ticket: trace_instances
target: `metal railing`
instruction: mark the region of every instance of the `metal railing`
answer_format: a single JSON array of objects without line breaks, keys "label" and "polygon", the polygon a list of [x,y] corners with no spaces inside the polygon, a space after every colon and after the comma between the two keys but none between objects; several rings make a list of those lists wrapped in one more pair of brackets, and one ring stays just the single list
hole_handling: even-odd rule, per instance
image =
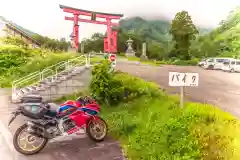
[{"label": "metal railing", "polygon": [[17,91],[17,87],[21,86],[22,85],[30,82],[31,81],[35,81],[37,76],[40,80],[41,79],[41,75],[40,71],[35,71],[37,72],[34,72],[17,80],[13,81],[12,86],[12,93],[16,93]]},{"label": "metal railing", "polygon": [[54,79],[58,74],[62,72],[77,66],[81,66],[84,65],[87,67],[91,66],[90,65],[90,55],[84,56],[86,55],[83,55],[78,57],[64,61],[59,62],[42,70],[34,72],[28,75],[14,81],[13,80],[12,87],[12,94],[16,94],[18,89],[19,89],[26,85],[31,86],[37,83],[46,78],[50,78],[50,77]]}]

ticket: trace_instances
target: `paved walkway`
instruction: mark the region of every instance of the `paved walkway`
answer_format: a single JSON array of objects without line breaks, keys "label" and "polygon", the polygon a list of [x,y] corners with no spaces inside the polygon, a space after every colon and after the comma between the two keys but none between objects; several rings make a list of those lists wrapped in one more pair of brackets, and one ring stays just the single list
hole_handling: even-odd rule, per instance
[{"label": "paved walkway", "polygon": [[59,137],[58,139],[50,141],[43,151],[36,155],[26,157],[17,153],[13,147],[12,142],[12,136],[15,131],[19,126],[23,124],[25,119],[21,116],[16,119],[12,124],[10,128],[6,127],[8,122],[10,114],[16,107],[8,102],[10,90],[0,89],[0,100],[1,104],[0,109],[0,153],[1,159],[8,160],[53,160],[57,159],[70,160],[124,160],[124,157],[122,155],[122,151],[119,143],[109,138],[107,138],[104,142],[98,143],[93,142],[85,135],[78,137],[74,136],[66,137]]},{"label": "paved walkway", "polygon": [[14,158],[13,153],[12,155],[12,150],[9,148],[7,143],[4,137],[0,131],[0,153],[1,159],[6,160],[13,160]]}]

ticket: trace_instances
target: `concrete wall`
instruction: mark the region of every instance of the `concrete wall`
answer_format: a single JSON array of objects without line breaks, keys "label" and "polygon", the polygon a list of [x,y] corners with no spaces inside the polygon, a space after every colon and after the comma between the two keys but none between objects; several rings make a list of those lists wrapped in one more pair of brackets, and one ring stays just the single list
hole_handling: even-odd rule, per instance
[{"label": "concrete wall", "polygon": [[91,81],[92,76],[91,73],[91,69],[89,68],[90,69],[86,69],[82,72],[72,77],[67,80],[63,81],[60,83],[58,83],[58,84],[38,93],[39,94],[43,97],[44,101],[51,101],[55,99],[57,99],[65,95],[67,95],[71,94],[75,92],[84,91],[88,89]]}]

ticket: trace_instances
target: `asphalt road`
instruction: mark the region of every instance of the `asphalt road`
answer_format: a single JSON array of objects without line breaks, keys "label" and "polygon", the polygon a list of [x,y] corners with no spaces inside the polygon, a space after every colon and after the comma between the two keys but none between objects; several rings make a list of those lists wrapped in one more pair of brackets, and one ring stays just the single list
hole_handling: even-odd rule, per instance
[{"label": "asphalt road", "polygon": [[124,60],[120,60],[117,64],[116,69],[138,76],[148,81],[152,81],[158,83],[161,87],[165,89],[170,93],[179,93],[180,91],[179,87],[172,87],[168,86],[168,77],[170,71],[177,72],[188,72],[199,73],[199,87],[185,87],[185,95],[186,99],[193,101],[204,103],[209,103],[218,106],[224,110],[231,113],[239,118],[240,118],[240,73],[229,73],[218,70],[205,70],[202,68],[195,66],[182,66],[164,65],[160,67],[157,67],[149,65],[142,65],[136,62],[128,62]]}]

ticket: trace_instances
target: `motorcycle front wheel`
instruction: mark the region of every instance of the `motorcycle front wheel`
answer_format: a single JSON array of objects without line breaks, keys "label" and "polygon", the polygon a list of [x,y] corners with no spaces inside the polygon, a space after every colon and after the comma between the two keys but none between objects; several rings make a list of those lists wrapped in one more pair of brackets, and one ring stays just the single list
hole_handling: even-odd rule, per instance
[{"label": "motorcycle front wheel", "polygon": [[27,130],[28,127],[27,124],[25,124],[18,128],[14,135],[13,140],[13,144],[15,149],[20,153],[24,155],[31,155],[36,154],[42,150],[44,148],[48,141],[48,139],[39,137],[33,135],[28,133]]},{"label": "motorcycle front wheel", "polygon": [[94,141],[99,142],[103,141],[107,135],[108,129],[107,123],[101,118],[100,117],[96,119],[92,119],[90,120],[86,129],[86,131],[90,139]]}]

